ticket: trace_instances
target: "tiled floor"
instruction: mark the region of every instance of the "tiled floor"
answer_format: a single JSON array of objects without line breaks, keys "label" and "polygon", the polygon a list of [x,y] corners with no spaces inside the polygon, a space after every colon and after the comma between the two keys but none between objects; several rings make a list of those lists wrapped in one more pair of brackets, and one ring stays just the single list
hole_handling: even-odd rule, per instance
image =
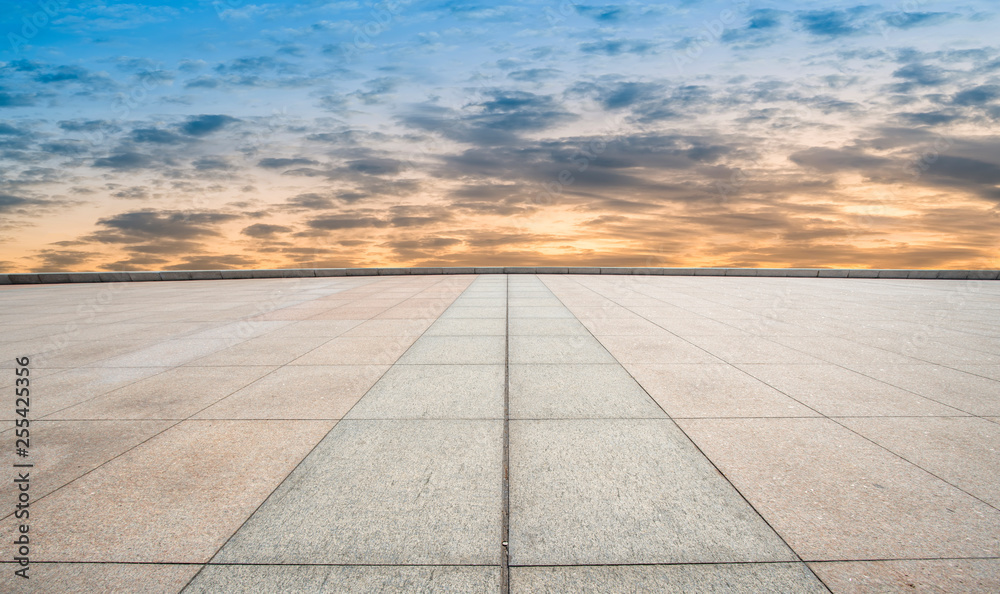
[{"label": "tiled floor", "polygon": [[14,577],[13,544],[2,545],[0,591],[74,592],[379,591],[530,592],[737,592],[1000,591],[1000,282],[978,281],[608,276],[511,274],[244,280],[0,287],[1,385],[11,396],[1,415],[8,477],[0,491],[0,535],[7,544],[15,539],[14,430],[14,357],[31,356],[31,580]]}]

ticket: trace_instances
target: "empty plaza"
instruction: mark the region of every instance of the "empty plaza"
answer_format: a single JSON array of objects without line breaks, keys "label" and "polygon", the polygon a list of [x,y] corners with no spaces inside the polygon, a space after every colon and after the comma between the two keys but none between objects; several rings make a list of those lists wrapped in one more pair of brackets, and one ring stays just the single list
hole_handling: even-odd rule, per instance
[{"label": "empty plaza", "polygon": [[[128,591],[161,592],[393,591],[458,592],[824,592],[1000,590],[1000,281],[837,278],[756,278],[624,275],[446,274],[1,286],[0,297],[5,473],[0,498],[4,591],[73,592]],[[30,580],[15,577],[18,487],[14,464],[30,462]],[[15,454],[15,368],[30,369],[30,456]]]}]

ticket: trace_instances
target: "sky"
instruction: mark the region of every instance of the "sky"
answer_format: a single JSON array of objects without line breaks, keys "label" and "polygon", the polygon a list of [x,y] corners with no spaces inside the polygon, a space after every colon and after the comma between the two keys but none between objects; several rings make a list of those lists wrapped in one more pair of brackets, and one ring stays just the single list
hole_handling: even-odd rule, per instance
[{"label": "sky", "polygon": [[1000,66],[998,5],[993,1],[790,2],[757,0],[591,3],[561,1],[477,2],[394,0],[375,2],[249,2],[229,0],[142,3],[0,0],[0,270],[7,272],[329,267],[510,265],[921,268],[1000,268]]}]

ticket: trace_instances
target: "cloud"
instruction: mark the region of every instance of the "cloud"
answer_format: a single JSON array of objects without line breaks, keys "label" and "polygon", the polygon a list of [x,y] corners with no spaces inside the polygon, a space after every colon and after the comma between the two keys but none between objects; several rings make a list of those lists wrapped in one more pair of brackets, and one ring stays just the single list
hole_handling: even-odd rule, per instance
[{"label": "cloud", "polygon": [[756,9],[748,12],[746,26],[738,28],[730,28],[724,31],[720,38],[722,42],[741,46],[747,48],[758,47],[772,43],[778,40],[783,25],[783,21],[787,13],[783,11],[772,9]]},{"label": "cloud", "polygon": [[34,105],[36,101],[36,94],[17,93],[13,94],[0,91],[0,108],[7,107],[25,107]]},{"label": "cloud", "polygon": [[126,151],[102,158],[96,159],[93,164],[95,167],[108,168],[122,171],[153,168],[159,164],[148,155],[130,151]]},{"label": "cloud", "polygon": [[327,217],[316,218],[308,221],[307,224],[312,229],[332,231],[349,229],[370,228],[378,228],[390,226],[388,222],[382,219],[371,216],[355,216],[351,214],[343,214]]},{"label": "cloud", "polygon": [[554,79],[562,71],[552,68],[534,68],[530,69],[518,70],[508,73],[507,77],[513,80],[525,82],[537,82]]},{"label": "cloud", "polygon": [[401,162],[393,159],[375,158],[366,158],[346,162],[349,170],[369,175],[381,176],[382,175],[393,175],[399,173],[401,169]]},{"label": "cloud", "polygon": [[973,88],[967,89],[956,94],[951,101],[952,105],[967,106],[980,106],[994,101],[1000,98],[1000,86],[996,85],[982,85]]},{"label": "cloud", "polygon": [[455,141],[488,146],[515,143],[521,133],[540,131],[579,119],[578,115],[564,109],[555,97],[520,91],[494,89],[484,93],[488,98],[477,103],[472,103],[459,110],[450,109],[431,104],[416,105],[397,119],[404,125],[421,130],[438,133]]},{"label": "cloud", "polygon": [[22,197],[4,193],[0,193],[0,212],[7,214],[14,213],[26,213],[25,207],[36,206],[40,206],[50,204],[50,202],[45,200]]},{"label": "cloud", "polygon": [[145,200],[150,196],[147,188],[139,186],[134,186],[127,188],[112,193],[111,195],[117,198],[133,200]]},{"label": "cloud", "polygon": [[937,86],[947,82],[946,72],[941,67],[917,63],[913,63],[898,69],[891,74],[896,78],[904,79],[910,86],[928,87]]},{"label": "cloud", "polygon": [[98,219],[97,225],[103,229],[91,236],[92,240],[104,243],[141,243],[162,240],[177,242],[220,236],[217,225],[238,219],[236,215],[218,212],[193,212],[141,210],[122,213],[108,217]]},{"label": "cloud", "polygon": [[225,115],[201,115],[188,118],[188,120],[180,126],[180,130],[184,133],[189,135],[198,137],[207,135],[220,130],[230,124],[240,121],[239,119]]},{"label": "cloud", "polygon": [[952,20],[960,16],[954,13],[932,12],[912,12],[900,10],[881,14],[881,21],[885,24],[897,28],[906,30],[918,27],[929,26],[941,24]]},{"label": "cloud", "polygon": [[258,166],[272,169],[285,168],[300,165],[318,165],[320,162],[307,158],[265,158],[258,161]]},{"label": "cloud", "polygon": [[604,40],[579,44],[580,51],[587,54],[601,54],[609,56],[618,56],[624,54],[648,55],[656,52],[658,48],[658,44],[649,40],[627,39],[606,39]]},{"label": "cloud", "polygon": [[270,238],[278,234],[288,233],[293,230],[289,227],[271,224],[258,223],[248,226],[241,231],[241,234],[256,238]]},{"label": "cloud", "polygon": [[27,135],[27,131],[21,129],[4,122],[0,122],[0,136],[18,136],[18,137]]},{"label": "cloud", "polygon": [[133,142],[141,143],[162,144],[177,144],[187,141],[184,137],[169,131],[155,128],[139,128],[133,130],[131,134],[131,138]]},{"label": "cloud", "polygon": [[801,27],[810,34],[821,37],[832,38],[856,35],[865,32],[865,27],[859,24],[858,18],[868,11],[868,7],[859,6],[846,10],[816,10],[797,13],[795,18]]},{"label": "cloud", "polygon": [[874,168],[886,167],[893,162],[889,159],[867,154],[860,150],[851,148],[833,149],[816,147],[799,151],[790,155],[789,159],[799,165],[817,170],[826,173],[832,173],[853,170],[870,170]]}]

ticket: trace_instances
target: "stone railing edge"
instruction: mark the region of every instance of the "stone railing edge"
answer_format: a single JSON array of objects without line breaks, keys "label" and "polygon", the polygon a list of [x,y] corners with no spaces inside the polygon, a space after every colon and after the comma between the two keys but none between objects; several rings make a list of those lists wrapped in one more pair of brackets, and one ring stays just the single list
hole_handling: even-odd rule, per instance
[{"label": "stone railing edge", "polygon": [[980,280],[997,280],[1000,275],[998,270],[858,269],[778,268],[679,268],[601,267],[423,267],[419,268],[320,268],[286,269],[158,271],[0,273],[0,285],[117,282],[286,278],[357,276],[468,274],[555,274],[697,276],[837,278]]}]

